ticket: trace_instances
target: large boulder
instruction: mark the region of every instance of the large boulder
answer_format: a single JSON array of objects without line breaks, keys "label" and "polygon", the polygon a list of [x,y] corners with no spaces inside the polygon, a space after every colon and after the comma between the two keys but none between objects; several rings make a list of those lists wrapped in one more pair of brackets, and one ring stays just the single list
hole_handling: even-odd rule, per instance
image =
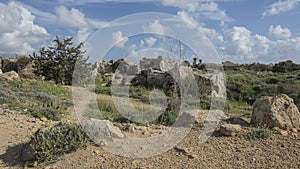
[{"label": "large boulder", "polygon": [[21,79],[20,78],[18,74],[19,73],[17,73],[14,71],[9,71],[11,72],[7,72],[0,75],[2,77],[10,81],[17,80]]},{"label": "large boulder", "polygon": [[294,103],[293,99],[284,94],[274,97],[270,97],[266,96],[258,98],[253,105],[254,107],[251,119],[251,123],[255,125],[261,125],[265,124],[269,127],[274,128],[272,127],[277,127],[281,129],[288,130],[293,128],[300,129],[300,115],[299,111],[297,107]]},{"label": "large boulder", "polygon": [[2,69],[3,73],[13,71],[18,72],[17,60],[13,58],[9,58],[11,59],[3,59],[2,62]]},{"label": "large boulder", "polygon": [[88,121],[85,122],[87,123],[83,125],[86,130],[87,133],[94,142],[98,144],[105,140],[110,139],[118,139],[123,138],[125,137],[119,128],[113,125],[113,123],[108,120],[101,120],[92,118]]},{"label": "large boulder", "polygon": [[139,66],[134,63],[124,59],[121,59],[117,61],[113,64],[113,72],[118,72],[125,75],[130,76],[138,74],[140,72],[139,67]]},{"label": "large boulder", "polygon": [[113,72],[112,68],[112,64],[113,60],[112,62],[108,62],[103,60],[99,60],[94,64],[93,68],[94,67],[96,74],[101,73],[111,73]]}]

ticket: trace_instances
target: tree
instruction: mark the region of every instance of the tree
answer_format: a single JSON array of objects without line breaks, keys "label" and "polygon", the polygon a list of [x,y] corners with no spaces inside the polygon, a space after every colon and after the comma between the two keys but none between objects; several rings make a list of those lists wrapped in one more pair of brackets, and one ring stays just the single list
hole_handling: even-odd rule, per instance
[{"label": "tree", "polygon": [[284,73],[297,70],[300,70],[300,65],[298,65],[294,63],[292,62],[294,61],[288,60],[287,61],[276,63],[273,68],[273,72],[277,72]]},{"label": "tree", "polygon": [[[85,52],[81,49],[83,46],[83,42],[76,46],[73,46],[73,38],[67,38],[62,41],[57,37],[53,41],[53,45],[48,47],[42,47],[39,51],[39,53],[33,53],[33,56],[31,56],[34,62],[34,69],[35,69],[34,73],[38,76],[44,76],[46,80],[51,80],[55,81],[55,83],[59,84],[72,85],[73,76],[75,78],[74,80],[79,83],[83,83],[81,76],[90,72],[91,68],[91,64],[87,63],[88,57],[83,56]],[[80,69],[80,71],[76,71],[74,75],[73,74],[74,69],[76,64],[76,69]],[[80,74],[77,73],[80,72]]]}]

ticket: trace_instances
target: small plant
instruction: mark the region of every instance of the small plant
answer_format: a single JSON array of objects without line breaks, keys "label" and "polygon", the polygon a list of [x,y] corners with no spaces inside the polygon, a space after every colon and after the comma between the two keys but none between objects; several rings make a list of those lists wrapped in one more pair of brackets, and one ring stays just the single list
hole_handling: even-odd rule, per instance
[{"label": "small plant", "polygon": [[85,147],[86,147],[89,140],[88,136],[85,133],[83,129],[80,125],[73,123],[60,123],[55,126],[49,129],[50,130],[42,131],[40,130],[35,133],[32,139],[33,139],[33,143],[31,145],[34,151],[34,153],[35,157],[38,162],[50,162],[55,160],[60,156],[66,153],[74,152],[75,151],[80,148]]},{"label": "small plant", "polygon": [[58,102],[51,101],[47,101],[49,102],[44,103],[38,107],[39,106],[32,107],[34,108],[29,108],[29,111],[30,115],[36,118],[40,118],[45,117],[48,119],[52,120],[57,121],[61,120],[62,115],[66,113],[66,111],[67,107],[65,105],[57,103]]},{"label": "small plant", "polygon": [[248,138],[251,140],[262,139],[266,139],[271,136],[271,131],[265,126],[260,126],[262,127],[255,128],[248,132]]}]

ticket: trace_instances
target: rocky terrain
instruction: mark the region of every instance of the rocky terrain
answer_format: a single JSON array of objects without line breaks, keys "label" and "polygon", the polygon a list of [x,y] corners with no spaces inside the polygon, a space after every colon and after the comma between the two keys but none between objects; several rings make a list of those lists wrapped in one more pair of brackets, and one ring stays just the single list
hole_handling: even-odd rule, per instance
[{"label": "rocky terrain", "polygon": [[[25,160],[30,156],[24,150],[31,137],[37,130],[49,127],[60,122],[50,120],[44,117],[40,118],[35,118],[25,113],[29,110],[6,104],[6,98],[14,98],[24,91],[28,94],[19,96],[26,97],[31,91],[23,90],[24,86],[28,81],[23,82],[21,78],[32,76],[30,67],[14,61],[10,61],[1,66],[4,73],[0,75],[2,85],[12,82],[15,91],[2,87],[0,111],[0,168],[127,168],[300,168],[299,156],[300,152],[300,113],[292,98],[284,94],[272,97],[268,96],[258,97],[253,105],[250,116],[233,116],[220,110],[214,110],[221,120],[206,142],[199,142],[199,137],[204,131],[206,123],[214,123],[213,118],[208,118],[208,110],[200,110],[186,111],[182,115],[187,121],[194,120],[190,131],[178,144],[167,151],[158,155],[145,158],[134,158],[110,153],[106,149],[108,142],[100,140],[97,144],[90,142],[88,146],[71,153],[63,155],[56,161],[40,163],[34,160]],[[119,80],[123,78],[135,79],[136,84],[147,83],[161,88],[168,87],[173,83],[168,77],[173,73],[163,73],[163,70],[168,69],[169,61],[162,58],[144,60],[142,64],[138,66],[123,60],[108,62],[98,61],[94,73],[102,72]],[[92,119],[94,124],[105,124],[108,128],[102,134],[110,136],[114,139],[135,138],[150,138],[162,135],[169,129],[180,130],[180,126],[168,126],[156,124],[141,125],[104,120]],[[213,73],[204,75],[199,71],[195,71],[195,75],[206,80],[212,87],[212,94],[216,97],[224,98],[226,94],[222,87],[223,75]],[[67,113],[59,121],[71,122],[78,123],[78,117],[73,106],[68,106]],[[75,88],[83,93],[75,104],[79,107],[84,107],[89,103],[79,99],[86,99],[90,93],[84,88]],[[97,94],[96,99],[111,101],[113,97],[103,94]],[[150,106],[148,104],[135,99],[132,103],[138,107]],[[144,69],[149,64],[156,68],[140,71],[140,66]],[[135,71],[139,72],[139,76],[133,76]],[[71,91],[72,87],[64,87],[64,89]],[[58,90],[56,85],[50,92]],[[29,97],[40,97],[42,94]],[[32,107],[38,103],[31,103]],[[118,71],[122,75],[118,77]],[[14,97],[7,97],[13,95]]]},{"label": "rocky terrain", "polygon": [[[197,141],[201,131],[201,124],[195,124],[190,132],[177,146],[166,152],[160,155],[148,158],[137,159],[131,158],[127,158],[109,153],[98,146],[90,145],[86,148],[64,156],[57,161],[51,164],[27,164],[20,161],[19,157],[22,147],[22,143],[28,140],[30,135],[36,131],[43,123],[48,123],[16,113],[1,109],[0,120],[1,139],[0,144],[0,168],[21,168],[25,167],[48,168],[46,169],[55,168],[300,168],[300,163],[298,159],[300,154],[300,138],[298,134],[293,134],[283,135],[274,129],[270,138],[263,140],[249,140],[246,135],[249,129],[247,121],[243,123],[242,130],[235,136],[231,137],[223,135],[217,132],[205,142],[201,144]],[[139,129],[136,133],[128,133],[128,135],[143,136]]]}]

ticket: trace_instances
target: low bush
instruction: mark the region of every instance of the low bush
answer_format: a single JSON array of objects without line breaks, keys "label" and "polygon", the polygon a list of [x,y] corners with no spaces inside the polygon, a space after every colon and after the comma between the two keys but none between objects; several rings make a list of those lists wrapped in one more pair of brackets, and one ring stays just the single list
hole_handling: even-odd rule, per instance
[{"label": "low bush", "polygon": [[31,146],[33,147],[35,157],[38,162],[50,162],[55,160],[60,156],[64,154],[76,151],[79,148],[86,147],[89,141],[88,137],[85,133],[83,129],[80,125],[73,123],[60,123],[55,126],[49,129],[50,130],[42,131],[40,130],[36,132],[33,136],[33,142]]},{"label": "low bush", "polygon": [[271,132],[266,126],[262,126],[262,127],[255,128],[248,132],[248,135],[247,135],[250,140],[262,139],[266,139],[271,136]]}]

